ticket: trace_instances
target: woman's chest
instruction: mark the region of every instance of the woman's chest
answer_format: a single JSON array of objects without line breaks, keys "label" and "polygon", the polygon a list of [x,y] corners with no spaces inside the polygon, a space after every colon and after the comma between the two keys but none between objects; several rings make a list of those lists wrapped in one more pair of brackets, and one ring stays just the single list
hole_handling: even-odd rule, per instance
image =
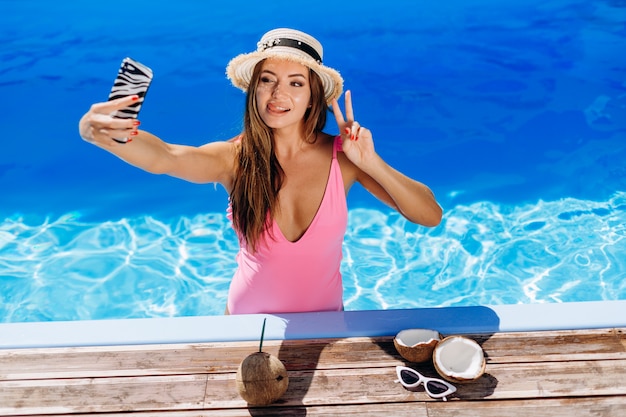
[{"label": "woman's chest", "polygon": [[321,164],[315,167],[302,167],[298,170],[293,167],[286,171],[284,181],[278,196],[278,209],[275,213],[274,218],[285,238],[291,241],[296,241],[305,233],[313,221],[323,202],[328,183],[331,167],[330,161],[325,166]]}]

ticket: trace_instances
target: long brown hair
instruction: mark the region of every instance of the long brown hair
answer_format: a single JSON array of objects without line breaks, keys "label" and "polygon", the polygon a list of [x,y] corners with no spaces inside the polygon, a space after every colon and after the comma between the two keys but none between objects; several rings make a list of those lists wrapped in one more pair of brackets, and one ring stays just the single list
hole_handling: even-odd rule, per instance
[{"label": "long brown hair", "polygon": [[[267,230],[278,208],[278,194],[282,186],[284,173],[275,155],[273,131],[262,121],[257,107],[256,96],[263,60],[255,66],[247,93],[244,117],[244,129],[241,136],[241,143],[239,148],[235,178],[230,197],[234,227],[246,241],[253,252],[257,250],[263,232]],[[309,83],[311,91],[311,106],[304,115],[304,138],[310,143],[314,143],[325,125],[328,109],[321,80],[314,71],[309,70]]]}]

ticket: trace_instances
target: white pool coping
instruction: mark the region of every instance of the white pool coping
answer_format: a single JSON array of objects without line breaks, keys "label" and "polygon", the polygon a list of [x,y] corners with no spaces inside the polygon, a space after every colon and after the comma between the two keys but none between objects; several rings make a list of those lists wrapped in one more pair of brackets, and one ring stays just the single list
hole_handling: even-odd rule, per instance
[{"label": "white pool coping", "polygon": [[21,348],[96,346],[251,341],[259,340],[263,319],[267,318],[265,340],[274,340],[391,336],[406,328],[424,328],[438,330],[442,335],[459,334],[582,329],[626,327],[626,300],[610,301],[482,306],[339,312],[218,316],[53,322],[7,323],[0,324],[0,349]]}]

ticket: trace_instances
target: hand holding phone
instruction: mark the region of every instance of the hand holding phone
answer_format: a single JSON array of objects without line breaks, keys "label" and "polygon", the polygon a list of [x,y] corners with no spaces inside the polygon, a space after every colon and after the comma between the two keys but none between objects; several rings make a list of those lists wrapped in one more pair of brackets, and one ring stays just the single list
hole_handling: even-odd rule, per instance
[{"label": "hand holding phone", "polygon": [[[130,106],[116,111],[112,115],[113,117],[126,119],[130,118],[135,119],[137,118],[147,92],[153,77],[153,73],[150,68],[136,61],[131,58],[127,57],[122,62],[108,99],[109,101],[123,97],[136,95],[140,98]],[[129,140],[114,139],[116,142],[125,143]]]}]

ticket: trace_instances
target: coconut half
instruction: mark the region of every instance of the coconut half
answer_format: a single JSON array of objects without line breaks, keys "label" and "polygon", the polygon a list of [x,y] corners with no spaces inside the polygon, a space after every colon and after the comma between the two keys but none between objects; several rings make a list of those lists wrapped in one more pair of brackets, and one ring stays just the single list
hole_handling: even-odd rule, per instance
[{"label": "coconut half", "polygon": [[460,336],[449,336],[440,341],[433,351],[433,362],[436,370],[443,378],[451,382],[461,383],[473,381],[479,378],[484,374],[486,366],[486,361],[482,347],[475,341],[466,337]]},{"label": "coconut half", "polygon": [[394,345],[399,354],[408,361],[413,362],[424,362],[430,360],[432,357],[434,349],[441,339],[439,332],[427,329],[407,329],[399,332],[394,339]]}]

